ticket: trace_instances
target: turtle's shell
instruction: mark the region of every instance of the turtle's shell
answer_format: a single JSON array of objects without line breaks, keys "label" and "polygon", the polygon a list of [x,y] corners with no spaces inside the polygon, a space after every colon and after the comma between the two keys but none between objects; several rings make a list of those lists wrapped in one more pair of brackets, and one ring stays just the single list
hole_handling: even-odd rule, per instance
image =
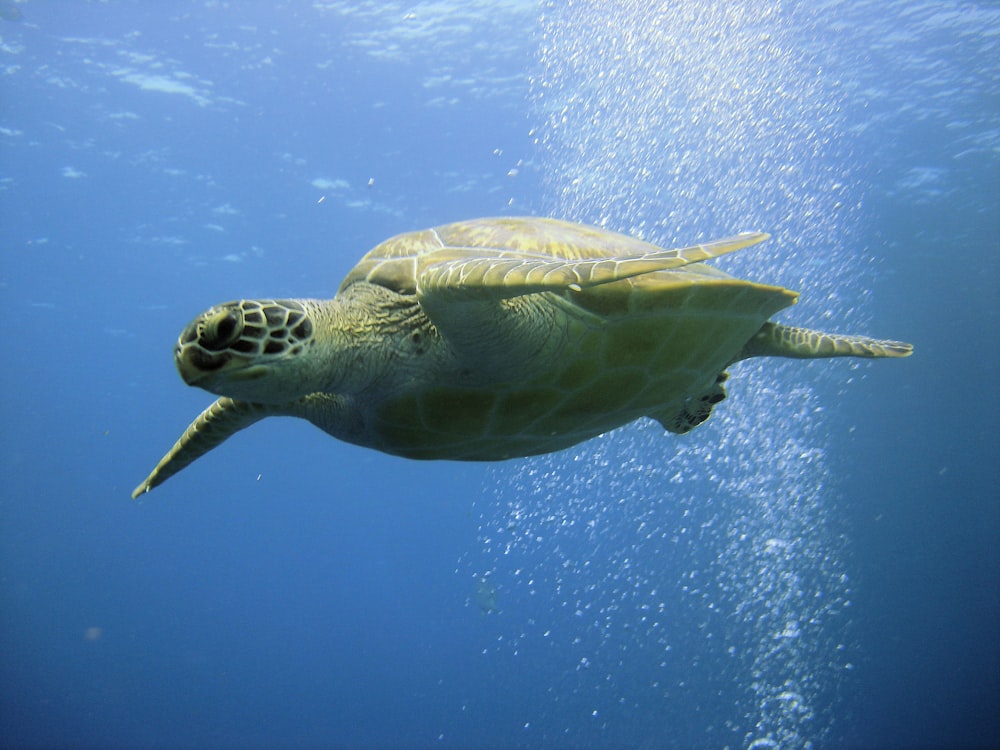
[{"label": "turtle's shell", "polygon": [[[494,459],[556,450],[645,415],[655,418],[672,431],[685,432],[706,419],[713,405],[724,397],[723,372],[772,313],[794,302],[796,295],[785,289],[737,279],[697,261],[717,254],[717,247],[666,251],[647,242],[591,226],[538,218],[492,218],[461,222],[391,237],[364,256],[343,282],[339,295],[360,282],[380,286],[402,295],[417,295],[422,309],[457,351],[458,366],[413,375],[371,404],[373,439],[381,450],[417,458]],[[538,284],[545,291],[527,292],[523,288],[570,267],[590,281],[588,260],[621,259],[605,266],[625,265],[637,258],[668,256],[676,251],[683,259],[674,264],[659,259],[662,269],[596,283]],[[457,264],[482,266],[477,270],[453,274],[432,289],[433,268]],[[540,274],[518,270],[537,262],[558,269]],[[734,247],[758,242],[765,234],[727,240]],[[455,374],[477,373],[468,381]],[[475,307],[480,295],[485,307]]]},{"label": "turtle's shell", "polygon": [[[659,247],[638,239],[596,227],[552,219],[528,217],[474,219],[397,235],[379,244],[366,254],[342,281],[340,292],[358,281],[366,281],[406,294],[414,294],[419,257],[452,249],[466,251],[473,250],[485,257],[501,258],[510,253],[537,255],[541,257],[568,260],[593,259],[630,255],[642,255],[659,251]],[[709,269],[709,274],[729,278],[726,274],[700,264],[699,270]]]}]

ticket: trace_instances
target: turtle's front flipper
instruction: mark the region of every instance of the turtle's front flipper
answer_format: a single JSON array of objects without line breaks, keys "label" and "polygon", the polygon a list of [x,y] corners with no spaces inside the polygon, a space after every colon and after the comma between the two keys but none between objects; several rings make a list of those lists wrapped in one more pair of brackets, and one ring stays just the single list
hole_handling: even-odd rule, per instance
[{"label": "turtle's front flipper", "polygon": [[265,417],[275,413],[275,407],[250,403],[224,397],[217,400],[197,417],[144,481],[132,493],[133,499],[159,485],[201,456],[218,446],[232,435]]},{"label": "turtle's front flipper", "polygon": [[417,293],[422,305],[431,308],[450,301],[468,301],[480,303],[492,300],[509,299],[535,293],[576,291],[656,272],[669,270],[724,255],[766,240],[769,234],[749,232],[728,238],[690,247],[668,250],[657,250],[646,253],[596,258],[563,258],[516,251],[489,252],[479,248],[455,248],[427,255],[426,264],[417,271]]},{"label": "turtle's front flipper", "polygon": [[914,348],[910,343],[887,340],[880,340],[861,336],[833,334],[767,322],[747,343],[736,359],[740,360],[758,356],[776,356],[792,358],[821,358],[838,357],[891,358],[908,357]]}]

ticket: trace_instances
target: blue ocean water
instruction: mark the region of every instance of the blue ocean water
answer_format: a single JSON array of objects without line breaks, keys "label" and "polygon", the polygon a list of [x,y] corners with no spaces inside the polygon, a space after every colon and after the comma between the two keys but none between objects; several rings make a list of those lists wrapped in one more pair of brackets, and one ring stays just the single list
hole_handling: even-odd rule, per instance
[{"label": "blue ocean water", "polygon": [[[5,315],[0,510],[0,745],[7,747],[540,747],[649,748],[992,747],[1000,743],[1000,521],[996,385],[1000,307],[1000,11],[994,3],[858,0],[851,2],[486,2],[4,2],[0,3],[0,287]],[[174,339],[193,315],[227,298],[330,296],[361,254],[389,235],[477,215],[554,215],[638,234],[669,247],[751,228],[772,232],[770,242],[717,263],[728,271],[803,292],[782,320],[914,342],[913,358],[882,363],[750,361],[733,367],[729,395],[707,424],[680,438],[644,421],[556,455],[492,465],[409,462],[336,442],[302,422],[270,419],[242,433],[136,503],[127,496],[211,397],[182,385],[170,360]]]}]

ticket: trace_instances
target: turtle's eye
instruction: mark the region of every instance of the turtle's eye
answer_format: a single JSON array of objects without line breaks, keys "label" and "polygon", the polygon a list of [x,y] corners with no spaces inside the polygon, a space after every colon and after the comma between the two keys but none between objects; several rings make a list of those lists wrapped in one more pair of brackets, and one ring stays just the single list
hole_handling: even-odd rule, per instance
[{"label": "turtle's eye", "polygon": [[216,311],[207,316],[202,325],[199,337],[201,346],[210,351],[220,351],[229,347],[240,337],[243,327],[243,316],[241,310],[230,308]]}]

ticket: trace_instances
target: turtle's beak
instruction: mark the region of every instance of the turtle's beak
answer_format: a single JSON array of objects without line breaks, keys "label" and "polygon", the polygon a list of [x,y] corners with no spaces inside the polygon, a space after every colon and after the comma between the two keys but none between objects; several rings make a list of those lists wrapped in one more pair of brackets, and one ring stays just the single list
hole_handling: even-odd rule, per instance
[{"label": "turtle's beak", "polygon": [[176,366],[180,375],[187,385],[197,385],[208,377],[222,369],[232,360],[232,355],[228,352],[208,353],[196,345],[186,345],[179,342],[174,353]]}]

